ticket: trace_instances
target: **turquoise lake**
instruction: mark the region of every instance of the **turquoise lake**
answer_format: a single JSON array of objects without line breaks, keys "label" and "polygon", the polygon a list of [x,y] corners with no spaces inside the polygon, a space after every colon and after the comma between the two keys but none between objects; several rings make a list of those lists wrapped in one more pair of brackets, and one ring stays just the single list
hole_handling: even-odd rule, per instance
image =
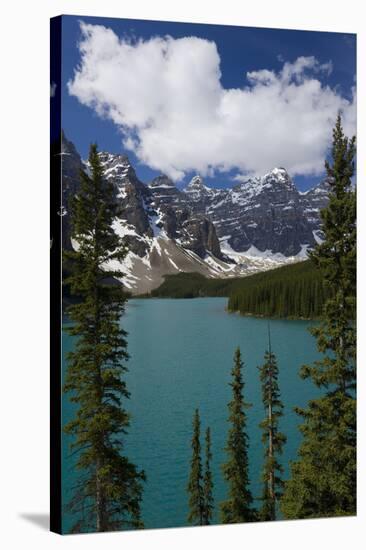
[{"label": "turquoise lake", "polygon": [[[131,397],[125,404],[132,417],[129,432],[125,439],[125,452],[146,474],[142,510],[142,517],[146,528],[160,528],[186,525],[188,495],[186,491],[191,453],[192,419],[195,407],[200,408],[202,431],[211,426],[212,437],[214,493],[216,509],[214,522],[219,522],[218,505],[226,496],[226,485],[223,479],[220,466],[225,460],[224,448],[228,429],[227,416],[227,404],[231,397],[229,382],[235,348],[240,345],[244,362],[245,399],[253,405],[248,411],[249,454],[251,487],[254,498],[261,495],[260,477],[263,459],[263,449],[258,425],[264,416],[257,365],[262,363],[264,353],[268,346],[267,320],[244,317],[226,312],[226,298],[203,298],[188,300],[163,299],[130,300],[121,321],[122,326],[128,331],[129,371],[126,377]],[[295,459],[301,437],[298,429],[299,419],[292,407],[306,405],[307,401],[318,394],[311,382],[301,380],[298,373],[302,364],[311,362],[319,357],[315,340],[307,329],[314,323],[303,321],[270,320],[272,348],[276,355],[280,371],[280,388],[285,408],[281,428],[288,438],[282,459],[287,477],[289,461]],[[75,475],[72,469],[74,458],[70,457],[69,437],[63,436],[63,469],[62,488],[64,504],[69,500]],[[72,416],[74,410],[64,395],[62,417],[65,424]],[[72,338],[63,333],[63,355],[72,348]],[[74,519],[65,513],[62,531],[68,532]]]}]

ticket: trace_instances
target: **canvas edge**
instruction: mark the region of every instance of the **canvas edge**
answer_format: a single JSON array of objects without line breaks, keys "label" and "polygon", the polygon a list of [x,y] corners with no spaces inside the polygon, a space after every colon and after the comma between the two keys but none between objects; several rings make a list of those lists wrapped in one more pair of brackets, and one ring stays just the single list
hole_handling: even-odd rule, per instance
[{"label": "canvas edge", "polygon": [[61,364],[61,346],[62,310],[61,303],[62,281],[61,245],[62,237],[62,218],[58,214],[61,202],[60,198],[62,193],[61,180],[61,108],[61,78],[62,15],[50,19],[50,531],[62,534],[62,513],[61,468],[62,447],[61,414],[62,379]]}]

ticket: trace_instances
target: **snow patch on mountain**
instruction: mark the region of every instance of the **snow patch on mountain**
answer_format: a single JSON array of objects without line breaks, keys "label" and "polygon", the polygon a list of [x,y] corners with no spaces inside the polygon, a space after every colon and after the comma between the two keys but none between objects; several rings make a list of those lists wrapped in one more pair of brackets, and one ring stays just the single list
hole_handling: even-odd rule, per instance
[{"label": "snow patch on mountain", "polygon": [[244,252],[237,252],[229,245],[229,237],[225,237],[220,240],[221,250],[224,255],[233,260],[239,265],[247,263],[249,261],[254,262],[258,265],[270,268],[277,266],[296,262],[307,259],[307,252],[309,248],[308,245],[302,245],[299,253],[293,256],[286,256],[281,253],[275,253],[269,249],[262,251],[252,245],[249,249]]},{"label": "snow patch on mountain", "polygon": [[140,237],[136,232],[136,230],[134,226],[129,224],[123,220],[119,218],[117,218],[112,222],[112,227],[117,235],[122,238],[126,236],[127,235],[132,235],[138,238]]}]

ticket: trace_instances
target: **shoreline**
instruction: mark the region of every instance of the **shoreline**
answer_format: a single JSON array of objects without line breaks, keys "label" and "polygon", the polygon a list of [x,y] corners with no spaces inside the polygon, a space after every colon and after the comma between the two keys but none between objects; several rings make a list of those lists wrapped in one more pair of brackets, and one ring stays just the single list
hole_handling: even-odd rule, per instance
[{"label": "shoreline", "polygon": [[[281,316],[260,314],[256,314],[248,312],[243,313],[238,310],[231,310],[227,307],[225,307],[225,311],[229,314],[233,315],[234,314],[247,318],[265,319],[274,320],[302,321],[314,321],[319,322],[321,317],[317,317],[289,316]],[[127,300],[130,301],[135,299],[138,300],[173,300],[177,300],[182,301],[186,300],[209,299],[221,299],[226,298],[228,301],[229,297],[227,296],[191,296],[187,297],[165,296],[137,295],[133,295]]]}]

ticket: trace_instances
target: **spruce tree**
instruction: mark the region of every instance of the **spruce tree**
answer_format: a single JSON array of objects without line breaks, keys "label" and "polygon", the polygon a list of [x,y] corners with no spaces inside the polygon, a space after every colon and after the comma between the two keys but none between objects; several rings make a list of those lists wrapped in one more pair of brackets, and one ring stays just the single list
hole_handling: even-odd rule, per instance
[{"label": "spruce tree", "polygon": [[204,525],[204,505],[203,482],[201,455],[200,432],[200,418],[198,409],[196,409],[194,414],[193,423],[193,433],[191,445],[192,447],[192,454],[190,475],[187,488],[189,495],[189,507],[188,522],[194,525]]},{"label": "spruce tree", "polygon": [[211,448],[211,434],[209,426],[206,431],[205,442],[205,470],[203,482],[203,495],[204,505],[203,522],[205,525],[209,525],[212,519],[213,511],[214,507],[213,490],[213,484],[211,468],[212,455]]},{"label": "spruce tree", "polygon": [[228,435],[227,443],[225,450],[228,456],[228,460],[222,467],[225,480],[229,483],[229,498],[225,501],[221,503],[221,517],[223,523],[238,523],[252,521],[255,519],[254,511],[251,506],[253,499],[249,486],[248,445],[248,436],[246,430],[247,418],[245,410],[252,405],[244,401],[243,393],[245,385],[243,379],[243,370],[244,366],[241,357],[241,353],[238,347],[234,357],[234,365],[231,373],[232,377],[232,381],[230,385],[232,389],[232,399],[228,405],[229,412],[229,416],[228,420],[231,425]]},{"label": "spruce tree", "polygon": [[283,446],[286,441],[285,435],[279,431],[279,420],[283,414],[283,405],[280,398],[280,393],[278,381],[278,369],[276,357],[271,348],[270,333],[269,334],[269,349],[265,354],[263,366],[259,368],[262,387],[262,397],[264,408],[266,413],[266,417],[260,425],[263,432],[262,441],[265,446],[265,461],[262,476],[263,485],[262,506],[260,512],[260,519],[264,521],[271,521],[276,519],[276,503],[282,494],[283,484],[282,478],[283,468],[278,459],[278,455],[282,454]]},{"label": "spruce tree", "polygon": [[73,436],[72,448],[77,456],[76,469],[79,475],[69,507],[76,519],[73,531],[104,531],[122,529],[126,527],[141,527],[140,505],[144,475],[122,454],[124,437],[129,424],[129,416],[124,407],[124,401],[130,396],[123,376],[127,370],[124,362],[128,359],[126,333],[120,326],[120,318],[124,311],[126,297],[120,285],[109,284],[112,278],[122,277],[122,272],[112,267],[114,261],[122,259],[126,251],[121,240],[112,229],[112,222],[117,213],[112,184],[105,180],[96,145],[91,145],[89,159],[90,176],[85,172],[81,173],[80,187],[71,204],[72,237],[75,243],[75,250],[63,253],[72,267],[71,274],[65,282],[76,297],[75,303],[67,309],[72,323],[68,330],[75,339],[75,348],[67,357],[68,364],[64,389],[78,408],[74,418],[65,427],[65,432]]},{"label": "spruce tree", "polygon": [[297,518],[351,515],[356,513],[356,340],[355,314],[356,294],[356,199],[351,180],[354,173],[355,138],[349,139],[344,135],[339,115],[333,133],[332,164],[326,163],[330,189],[329,203],[321,213],[324,242],[318,244],[310,255],[312,260],[322,273],[330,292],[330,297],[326,302],[321,324],[311,331],[317,339],[318,349],[326,356],[322,359],[301,369],[302,378],[310,378],[316,386],[323,389],[322,397],[310,401],[307,409],[297,409],[303,420],[301,428],[303,440],[298,453],[299,460],[291,465],[291,480],[287,483],[282,503],[283,514],[288,518]]}]

